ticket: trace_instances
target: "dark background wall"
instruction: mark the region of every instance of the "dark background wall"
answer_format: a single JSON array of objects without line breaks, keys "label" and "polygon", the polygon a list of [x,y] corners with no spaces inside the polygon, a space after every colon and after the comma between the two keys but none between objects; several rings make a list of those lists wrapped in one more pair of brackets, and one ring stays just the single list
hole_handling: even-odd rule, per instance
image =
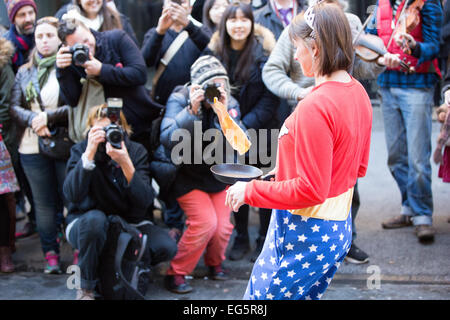
[{"label": "dark background wall", "polygon": [[[146,31],[150,28],[156,25],[162,9],[162,4],[163,0],[115,0],[116,5],[119,10],[120,11],[130,18],[131,24],[133,25],[137,38],[141,42]],[[38,7],[38,17],[41,17],[55,14],[60,7],[65,4],[71,2],[71,0],[35,0]],[[6,11],[6,8],[3,0],[0,3],[0,24],[6,27],[10,26]]]}]

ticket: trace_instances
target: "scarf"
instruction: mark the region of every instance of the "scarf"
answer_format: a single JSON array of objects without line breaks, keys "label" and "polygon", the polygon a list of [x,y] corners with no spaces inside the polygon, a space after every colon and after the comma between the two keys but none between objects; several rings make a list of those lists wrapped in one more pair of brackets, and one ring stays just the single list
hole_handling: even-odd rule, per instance
[{"label": "scarf", "polygon": [[9,32],[4,36],[13,43],[16,50],[12,58],[12,62],[15,73],[20,66],[24,64],[26,61],[28,53],[34,46],[34,34],[28,35],[19,35],[14,24],[11,24]]},{"label": "scarf", "polygon": [[[50,73],[55,66],[56,58],[56,54],[48,57],[42,58],[38,52],[34,57],[34,64],[37,68],[37,82],[39,86],[39,92],[44,86],[48,79]],[[25,95],[27,102],[31,101],[39,96],[38,90],[37,90],[33,80],[31,80],[28,84],[26,88]]]}]

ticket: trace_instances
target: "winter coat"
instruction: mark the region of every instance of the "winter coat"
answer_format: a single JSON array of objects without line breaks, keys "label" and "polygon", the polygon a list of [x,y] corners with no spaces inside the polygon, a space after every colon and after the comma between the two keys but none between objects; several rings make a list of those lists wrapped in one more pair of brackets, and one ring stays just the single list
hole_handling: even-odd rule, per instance
[{"label": "winter coat", "polygon": [[118,215],[131,223],[138,223],[144,219],[148,207],[153,203],[154,195],[151,185],[151,180],[148,169],[149,166],[147,152],[141,144],[132,141],[125,137],[125,144],[130,158],[135,168],[135,172],[129,184],[121,169],[105,154],[103,158],[98,150],[95,159],[95,167],[92,171],[84,169],[81,158],[87,147],[87,139],[73,146],[71,150],[71,156],[67,162],[66,175],[63,188],[64,195],[68,203],[68,215],[66,220],[67,225],[76,218],[90,210],[97,209],[108,215]]},{"label": "winter coat", "polygon": [[[135,136],[150,130],[151,121],[155,119],[160,113],[161,107],[155,103],[150,97],[145,85],[147,78],[147,70],[143,59],[138,47],[123,30],[114,30],[102,32],[98,32],[91,30],[96,40],[96,45],[95,58],[102,62],[101,72],[97,80],[102,84],[104,91],[105,99],[112,97],[123,98],[123,112],[128,122],[132,127]],[[66,103],[73,107],[77,105],[81,94],[82,86],[79,79],[87,77],[83,68],[72,65],[63,69],[57,68],[57,75],[60,86],[61,93]]]},{"label": "winter coat", "polygon": [[[169,97],[176,86],[187,84],[190,80],[190,67],[198,58],[209,42],[209,36],[199,27],[195,26],[191,21],[185,29],[189,34],[188,38],[180,48],[169,63],[159,79],[155,88],[151,88],[154,92],[155,101],[163,105],[165,105]],[[156,28],[152,28],[144,35],[143,45],[141,49],[142,54],[148,67],[158,68],[160,61],[163,57],[169,47],[178,35],[176,31],[169,29],[164,35],[160,35],[156,32]]]},{"label": "winter coat", "polygon": [[[225,137],[223,136],[217,116],[211,108],[209,109],[202,108],[202,116],[190,114],[187,109],[189,96],[189,87],[177,87],[169,98],[161,125],[161,130],[160,139],[163,146],[166,150],[165,155],[170,157],[174,147],[183,142],[184,137],[179,141],[172,141],[172,135],[182,129],[189,133],[191,138],[190,143],[191,158],[189,159],[190,163],[183,163],[178,166],[174,180],[169,189],[177,199],[195,189],[210,193],[216,193],[224,190],[227,186],[215,179],[210,170],[211,164],[207,164],[208,159],[203,158],[205,147],[213,143],[210,141],[201,141],[202,137],[195,135],[199,133],[195,128],[196,122],[201,125],[201,132],[204,133],[209,129],[216,129],[218,134],[222,136],[225,156]],[[238,103],[234,98],[230,96],[228,107],[229,113],[238,124],[242,125],[240,121],[240,112]],[[196,146],[200,140],[202,144],[200,149]],[[217,159],[222,163],[227,160],[224,156],[224,159]],[[200,159],[201,163],[196,163],[196,159]]]},{"label": "winter coat", "polygon": [[2,135],[6,145],[9,147],[13,141],[14,134],[12,134],[12,130],[14,130],[14,127],[10,117],[9,111],[10,103],[9,104],[10,98],[11,90],[14,84],[15,77],[11,63],[11,58],[15,50],[13,44],[5,38],[0,38],[0,124],[2,127]]},{"label": "winter coat", "polygon": [[[27,127],[31,127],[33,118],[39,113],[32,111],[30,102],[27,102],[25,96],[26,88],[32,79],[37,83],[37,68],[33,65],[30,69],[23,66],[17,72],[14,85],[11,92],[10,109],[10,114],[17,126],[15,143],[20,144],[24,132]],[[64,101],[59,95],[58,104],[58,108],[54,109],[46,110],[48,127],[52,129],[52,126],[67,127],[68,123],[68,111],[70,107],[64,103]],[[38,103],[40,100],[38,97]]]}]

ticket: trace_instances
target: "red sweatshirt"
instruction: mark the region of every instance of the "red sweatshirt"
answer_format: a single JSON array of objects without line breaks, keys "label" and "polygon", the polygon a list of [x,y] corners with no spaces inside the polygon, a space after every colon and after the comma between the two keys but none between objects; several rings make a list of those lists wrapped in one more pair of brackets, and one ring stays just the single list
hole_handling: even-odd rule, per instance
[{"label": "red sweatshirt", "polygon": [[[315,209],[309,213],[304,210],[291,211],[292,213],[322,218],[335,218],[340,221],[348,216],[354,186],[358,177],[364,177],[368,166],[372,121],[372,109],[370,100],[363,86],[354,78],[348,83],[329,81],[318,86],[304,99],[298,105],[296,109],[286,120],[280,132],[277,159],[277,172],[275,182],[254,180],[247,185],[245,193],[245,202],[256,207],[282,209]],[[345,206],[339,208],[336,199],[345,200]],[[326,204],[325,211],[342,210],[340,213],[323,212]],[[321,207],[322,213],[316,212]]]}]

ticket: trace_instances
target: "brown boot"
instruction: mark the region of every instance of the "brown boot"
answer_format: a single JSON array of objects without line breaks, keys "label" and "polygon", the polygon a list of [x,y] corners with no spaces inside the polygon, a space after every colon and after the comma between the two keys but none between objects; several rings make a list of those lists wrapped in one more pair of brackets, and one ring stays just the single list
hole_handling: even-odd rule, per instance
[{"label": "brown boot", "polygon": [[385,229],[392,229],[406,227],[411,226],[413,225],[411,217],[406,215],[400,215],[383,222],[382,223],[382,227]]},{"label": "brown boot", "polygon": [[430,243],[434,241],[434,236],[435,232],[432,226],[430,225],[426,225],[422,224],[424,225],[417,225],[415,229],[415,232],[420,242],[425,243]]},{"label": "brown boot", "polygon": [[0,248],[0,272],[5,273],[10,273],[14,272],[14,266],[12,260],[11,254],[11,250],[9,247],[3,246],[1,247]]}]

